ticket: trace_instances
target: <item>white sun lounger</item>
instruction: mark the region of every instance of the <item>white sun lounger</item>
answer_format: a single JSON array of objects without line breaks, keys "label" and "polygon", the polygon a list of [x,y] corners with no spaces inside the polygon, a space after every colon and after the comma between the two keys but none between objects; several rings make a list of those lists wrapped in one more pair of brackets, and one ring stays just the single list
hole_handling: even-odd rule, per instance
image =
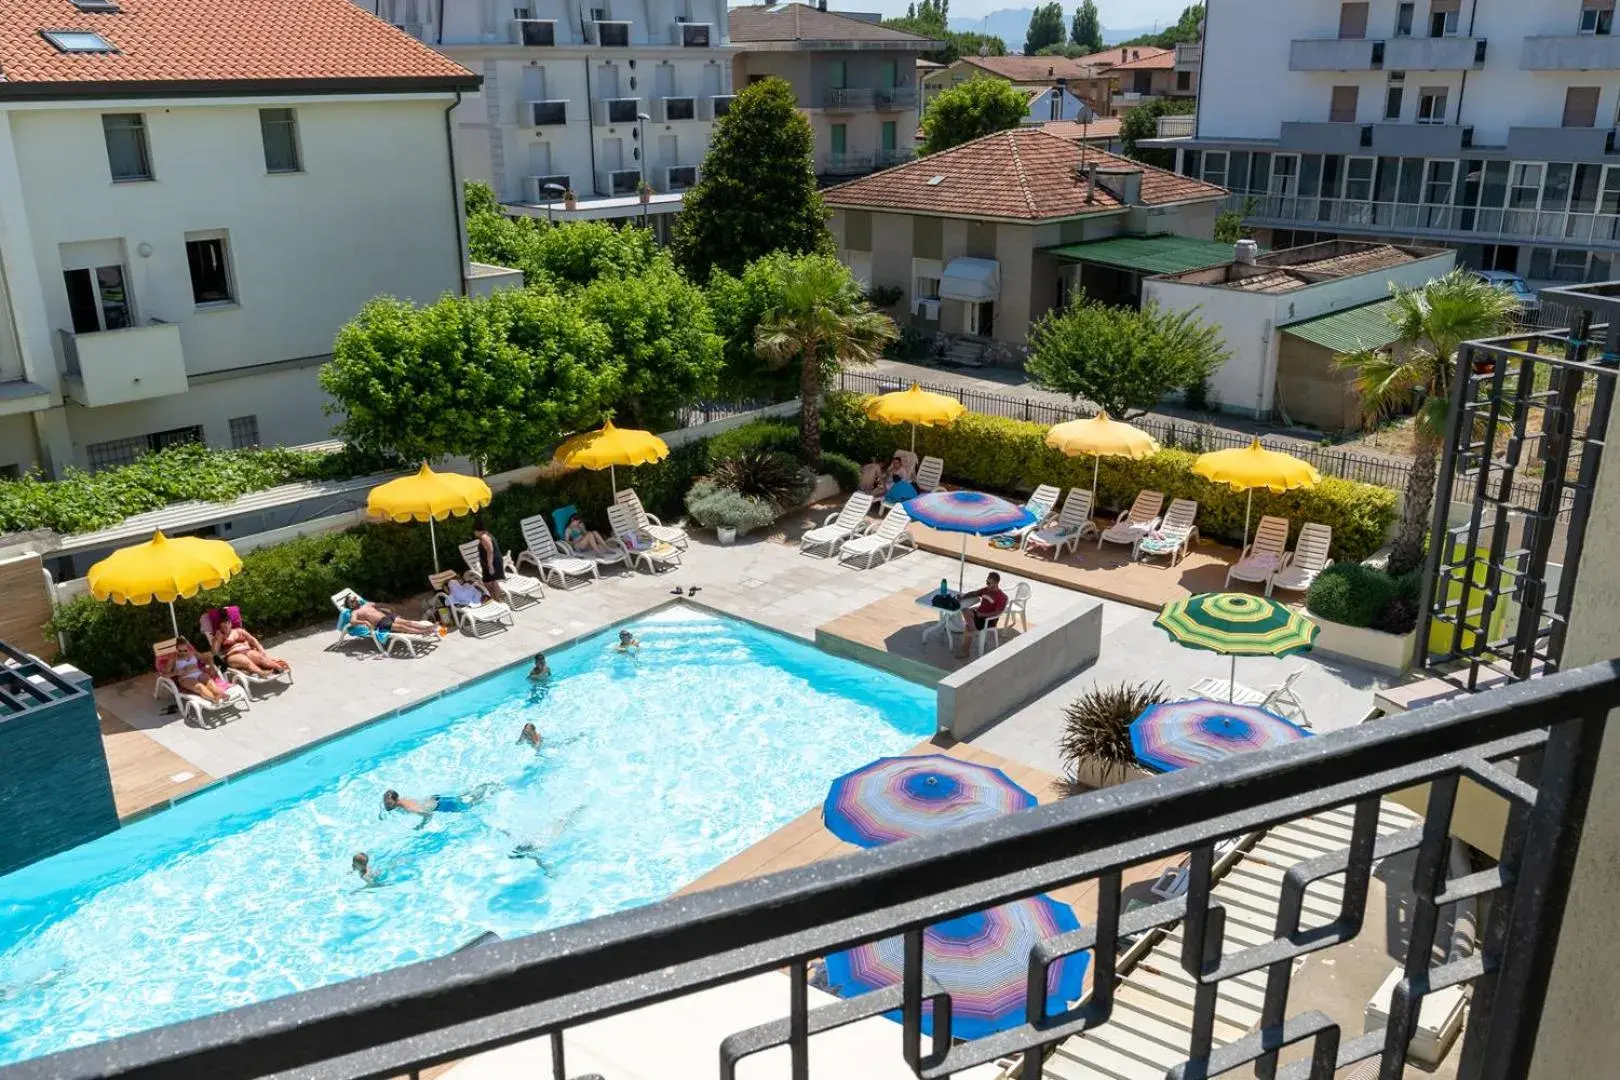
[{"label": "white sun lounger", "polygon": [[827,517],[822,526],[810,530],[801,537],[800,553],[820,557],[833,557],[843,543],[863,530],[867,524],[867,517],[873,501],[872,495],[860,491],[851,495],[840,511]]},{"label": "white sun lounger", "polygon": [[337,644],[342,645],[355,640],[369,640],[380,653],[402,652],[406,656],[415,656],[420,650],[437,644],[437,637],[413,634],[398,630],[376,632],[370,627],[352,621],[352,614],[345,604],[350,596],[364,600],[351,589],[346,588],[330,597],[338,612],[337,631],[339,638]]},{"label": "white sun lounger", "polygon": [[582,557],[570,544],[555,540],[544,515],[534,515],[519,522],[526,546],[517,559],[517,565],[532,564],[543,579],[553,578],[558,588],[569,589],[569,578],[578,578],[581,584],[600,580],[599,566],[623,564],[626,560],[622,547],[613,541],[609,541],[609,551],[589,558]]},{"label": "white sun lounger", "polygon": [[616,501],[630,511],[631,518],[639,529],[655,540],[670,544],[682,550],[689,546],[689,537],[685,530],[677,526],[664,525],[659,518],[647,512],[634,489],[626,488],[617,492]]},{"label": "white sun lounger", "polygon": [[[509,596],[523,598],[532,605],[540,602],[544,597],[544,589],[541,580],[520,573],[510,553],[501,553],[505,578],[499,582],[502,588]],[[478,541],[474,539],[459,545],[459,550],[470,572],[482,577],[482,566]]]},{"label": "white sun lounger", "polygon": [[446,570],[429,577],[430,585],[435,589],[437,598],[447,606],[454,622],[472,637],[480,637],[485,629],[515,628],[515,618],[508,604],[491,599],[488,590],[474,572],[469,572],[461,579],[486,598],[484,603],[473,605],[458,604],[450,595],[449,584],[458,578],[454,571]]},{"label": "white sun lounger", "polygon": [[1287,545],[1290,523],[1285,517],[1267,515],[1261,518],[1251,543],[1244,549],[1238,562],[1230,567],[1226,579],[1227,586],[1235,579],[1243,582],[1268,584],[1281,567]]},{"label": "white sun lounger", "polygon": [[1138,493],[1130,509],[1116,520],[1116,524],[1100,534],[1098,544],[1099,550],[1105,542],[1129,545],[1134,550],[1139,539],[1156,529],[1160,522],[1159,514],[1163,506],[1164,496],[1162,492],[1143,490]]},{"label": "white sun lounger", "polygon": [[944,463],[941,458],[933,456],[925,456],[921,460],[915,475],[914,484],[919,493],[927,493],[938,489],[942,479]]},{"label": "white sun lounger", "polygon": [[902,505],[892,506],[877,527],[864,534],[850,538],[843,543],[839,556],[841,562],[853,562],[858,559],[863,561],[862,569],[869,569],[878,561],[888,561],[898,550],[907,549],[915,550],[915,543],[907,530],[911,520]]},{"label": "white sun lounger", "polygon": [[178,657],[178,639],[167,639],[154,644],[154,658],[158,671],[154,686],[154,699],[171,701],[184,722],[194,720],[199,727],[213,727],[223,722],[224,715],[248,711],[252,702],[245,688],[232,682],[223,702],[214,702],[198,694],[182,690],[175,678],[162,672],[164,659]]},{"label": "white sun lounger", "polygon": [[1025,534],[1022,545],[1023,552],[1029,553],[1041,549],[1052,549],[1054,561],[1062,557],[1065,548],[1077,549],[1081,539],[1098,532],[1091,518],[1093,493],[1090,489],[1076,487],[1070,489],[1055,523],[1048,523]]},{"label": "white sun lounger", "polygon": [[[1195,522],[1199,507],[1198,502],[1188,499],[1175,499],[1156,530],[1139,538],[1135,544],[1133,553],[1138,560],[1158,556],[1167,556],[1172,568],[1187,554],[1193,541],[1199,535]],[[1145,542],[1152,538],[1157,542],[1145,546]]]},{"label": "white sun lounger", "polygon": [[1293,550],[1285,556],[1279,569],[1267,584],[1266,595],[1270,596],[1274,589],[1303,592],[1308,590],[1323,570],[1333,563],[1329,555],[1332,539],[1331,527],[1317,523],[1305,523],[1301,528]]},{"label": "white sun lounger", "polygon": [[1025,502],[1024,507],[1032,513],[1034,520],[1031,524],[1003,535],[1012,537],[1021,543],[1025,537],[1046,523],[1051,516],[1061,494],[1061,489],[1055,486],[1042,484],[1038,486]]},{"label": "white sun lounger", "polygon": [[680,551],[675,545],[655,538],[637,526],[630,510],[623,503],[616,503],[608,507],[607,512],[615,537],[634,564],[645,566],[648,571],[656,574],[662,569],[673,569],[681,565]]}]

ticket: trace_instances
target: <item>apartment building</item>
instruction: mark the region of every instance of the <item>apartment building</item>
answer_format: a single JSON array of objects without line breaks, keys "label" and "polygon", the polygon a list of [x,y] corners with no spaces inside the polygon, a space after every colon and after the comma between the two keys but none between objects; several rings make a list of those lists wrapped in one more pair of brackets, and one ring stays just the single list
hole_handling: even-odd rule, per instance
[{"label": "apartment building", "polygon": [[[1115,51],[1075,59],[1055,56],[965,56],[944,67],[928,71],[921,80],[925,104],[941,91],[974,78],[987,77],[1001,79],[1021,89],[1030,90],[1061,87],[1087,105],[1098,116],[1113,116],[1112,96],[1113,84],[1108,71],[1119,59]],[[1074,115],[1057,119],[1077,119]]]},{"label": "apartment building", "polygon": [[1115,109],[1123,110],[1161,98],[1193,100],[1197,95],[1201,51],[1197,45],[1170,48],[1120,47],[1110,51],[1116,60],[1106,71],[1111,81]]},{"label": "apartment building", "polygon": [[447,112],[479,83],[476,76],[343,0],[268,5],[249,0],[11,0],[0,24],[0,467],[5,473],[114,465],[166,444],[199,440],[224,447],[327,439],[331,427],[315,377],[339,329],[368,299],[383,293],[427,302],[464,287],[464,241]]},{"label": "apartment building", "polygon": [[1188,135],[1153,142],[1179,151],[1181,171],[1226,186],[1263,244],[1279,246],[1339,235],[1446,244],[1471,268],[1514,271],[1538,284],[1610,279],[1620,243],[1620,158],[1615,133],[1620,102],[1620,39],[1614,35],[1614,0],[1355,0],[1214,0],[1208,7],[1198,114]]},{"label": "apartment building", "polygon": [[739,51],[733,63],[733,84],[740,86],[775,76],[788,81],[813,129],[816,174],[825,179],[861,175],[915,158],[919,112],[917,61],[924,52],[941,47],[941,42],[885,27],[874,21],[827,11],[823,0],[819,7],[798,3],[737,7],[730,10],[731,40]]},{"label": "apartment building", "polygon": [[[510,211],[559,220],[645,218],[662,229],[696,180],[716,118],[730,106],[732,85],[725,0],[592,0],[588,5],[555,0],[355,0],[484,78],[481,91],[468,96],[454,113],[457,144],[464,177],[487,181]],[[644,199],[637,196],[644,182],[653,194]]]}]

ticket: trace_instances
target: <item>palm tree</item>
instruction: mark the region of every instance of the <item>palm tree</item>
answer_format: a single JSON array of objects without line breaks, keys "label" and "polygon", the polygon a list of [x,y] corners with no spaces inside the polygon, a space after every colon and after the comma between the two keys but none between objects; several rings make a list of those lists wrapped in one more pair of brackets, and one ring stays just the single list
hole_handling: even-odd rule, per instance
[{"label": "palm tree", "polygon": [[820,416],[822,391],[845,363],[871,363],[880,357],[884,346],[898,335],[893,321],[866,302],[864,288],[836,258],[820,255],[802,255],[785,262],[783,287],[776,304],[766,311],[755,333],[755,352],[769,363],[780,367],[796,360],[801,364],[801,443],[803,460],[812,467],[820,463]]},{"label": "palm tree", "polygon": [[1464,341],[1507,333],[1521,309],[1513,295],[1462,270],[1457,270],[1415,289],[1392,288],[1393,309],[1389,316],[1398,338],[1388,349],[1366,349],[1340,357],[1339,365],[1351,372],[1370,423],[1417,399],[1413,423],[1414,459],[1408,477],[1402,518],[1392,548],[1388,570],[1396,575],[1420,566],[1433,504],[1439,455],[1445,438],[1457,354]]}]

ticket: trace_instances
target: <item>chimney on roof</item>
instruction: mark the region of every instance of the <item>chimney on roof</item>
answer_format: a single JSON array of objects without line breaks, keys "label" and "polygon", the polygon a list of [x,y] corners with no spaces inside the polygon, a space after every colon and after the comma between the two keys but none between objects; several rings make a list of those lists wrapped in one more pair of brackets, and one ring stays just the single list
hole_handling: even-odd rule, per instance
[{"label": "chimney on roof", "polygon": [[1129,59],[1129,50],[1122,46],[1121,53],[1121,63],[1126,63]]},{"label": "chimney on roof", "polygon": [[[1089,166],[1085,167],[1087,178],[1087,186],[1086,203],[1091,204],[1095,202],[1095,194],[1097,183],[1097,167],[1095,163],[1091,163]],[[1084,148],[1082,148],[1082,154],[1084,154]]]},{"label": "chimney on roof", "polygon": [[827,0],[817,0],[816,7],[819,12],[827,12]]},{"label": "chimney on roof", "polygon": [[1048,70],[1048,77],[1052,77],[1055,73],[1054,67],[1049,65]]},{"label": "chimney on roof", "polygon": [[1248,265],[1255,265],[1258,257],[1258,246],[1256,241],[1251,239],[1244,239],[1236,242],[1234,246],[1234,261],[1239,264]]},{"label": "chimney on roof", "polygon": [[1141,191],[1143,172],[1140,168],[1124,166],[1111,166],[1098,170],[1094,168],[1095,182],[1100,183],[1103,189],[1111,194],[1122,204],[1128,206],[1137,206],[1142,204]]}]

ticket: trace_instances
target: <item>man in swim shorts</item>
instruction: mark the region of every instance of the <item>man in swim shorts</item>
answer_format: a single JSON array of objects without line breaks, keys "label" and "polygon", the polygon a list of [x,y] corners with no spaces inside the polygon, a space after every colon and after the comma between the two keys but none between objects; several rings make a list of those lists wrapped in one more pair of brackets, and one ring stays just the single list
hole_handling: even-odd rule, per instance
[{"label": "man in swim shorts", "polygon": [[354,623],[369,627],[378,632],[385,633],[397,629],[404,633],[426,635],[437,633],[438,629],[436,625],[421,621],[402,618],[380,605],[363,601],[352,593],[343,601],[351,613],[351,619]]},{"label": "man in swim shorts", "polygon": [[396,790],[390,789],[383,794],[383,807],[385,812],[401,810],[418,815],[422,819],[417,828],[424,826],[434,813],[461,813],[482,802],[497,784],[486,783],[460,795],[435,795],[420,799],[402,797]]}]

